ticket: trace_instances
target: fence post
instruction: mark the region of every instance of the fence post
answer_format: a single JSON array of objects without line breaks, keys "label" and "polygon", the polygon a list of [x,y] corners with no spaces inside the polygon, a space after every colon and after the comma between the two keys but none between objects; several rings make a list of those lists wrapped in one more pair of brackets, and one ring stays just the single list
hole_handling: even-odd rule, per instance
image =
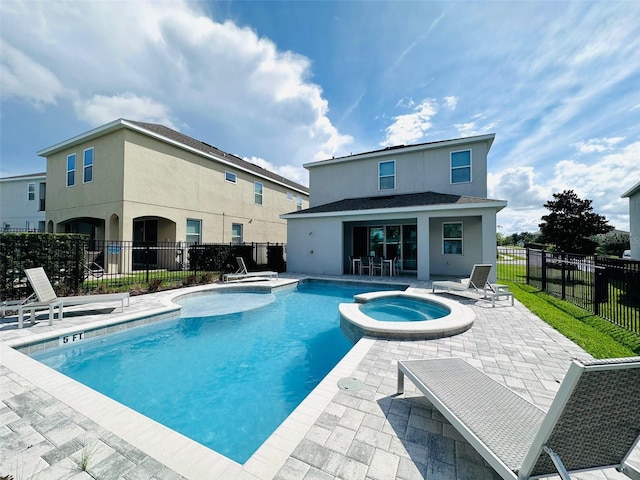
[{"label": "fence post", "polygon": [[546,262],[547,264],[546,257],[547,253],[544,249],[541,252],[541,291],[546,292],[547,280],[547,273],[546,268],[547,270]]},{"label": "fence post", "polygon": [[566,253],[563,252],[560,256],[561,262],[561,299],[564,300],[566,299],[566,282],[565,273],[567,269],[566,268]]},{"label": "fence post", "polygon": [[148,285],[149,281],[149,262],[150,250],[149,245],[147,242],[145,245],[145,260],[146,278],[146,282]]},{"label": "fence post", "polygon": [[598,261],[597,256],[594,256],[594,276],[593,289],[594,287],[593,296],[593,311],[595,315],[599,315],[600,311],[600,303],[602,302],[601,287],[602,277],[601,279],[602,273],[598,267]]}]

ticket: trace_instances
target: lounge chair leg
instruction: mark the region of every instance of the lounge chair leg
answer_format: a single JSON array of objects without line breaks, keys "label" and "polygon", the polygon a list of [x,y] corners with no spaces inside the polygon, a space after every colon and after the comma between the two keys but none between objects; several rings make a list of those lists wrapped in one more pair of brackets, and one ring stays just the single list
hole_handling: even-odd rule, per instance
[{"label": "lounge chair leg", "polygon": [[562,461],[558,455],[549,447],[545,445],[543,449],[550,457],[556,468],[558,473],[562,480],[572,480]]},{"label": "lounge chair leg", "polygon": [[402,372],[398,367],[397,387],[397,394],[399,395],[404,393],[404,372]]}]

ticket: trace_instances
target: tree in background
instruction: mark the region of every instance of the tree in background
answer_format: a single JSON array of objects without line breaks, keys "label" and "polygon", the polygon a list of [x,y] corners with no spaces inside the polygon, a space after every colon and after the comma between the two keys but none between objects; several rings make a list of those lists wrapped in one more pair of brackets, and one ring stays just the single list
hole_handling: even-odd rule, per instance
[{"label": "tree in background", "polygon": [[583,200],[578,197],[573,190],[566,190],[560,193],[553,193],[554,200],[547,201],[543,206],[551,212],[547,215],[542,216],[539,226],[542,234],[542,239],[545,243],[554,245],[556,250],[572,253],[593,254],[598,246],[597,242],[588,237],[609,232],[614,228],[607,223],[606,217],[592,211],[591,200]]}]

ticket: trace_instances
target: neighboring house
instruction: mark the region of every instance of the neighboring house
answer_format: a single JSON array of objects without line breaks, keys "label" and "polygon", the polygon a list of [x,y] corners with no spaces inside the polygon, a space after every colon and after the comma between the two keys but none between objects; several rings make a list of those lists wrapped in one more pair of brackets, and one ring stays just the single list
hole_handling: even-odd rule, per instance
[{"label": "neighboring house", "polygon": [[3,231],[44,231],[45,225],[46,172],[0,178],[0,223]]},{"label": "neighboring house", "polygon": [[37,152],[47,160],[47,231],[87,233],[94,240],[206,243],[286,242],[286,221],[280,218],[281,214],[308,207],[308,189],[283,177],[205,143],[161,125],[119,119]]},{"label": "neighboring house", "polygon": [[[507,205],[507,201],[487,199],[487,156],[494,139],[494,134],[390,148],[305,164],[310,176],[310,208],[284,215],[288,222],[287,271],[315,274],[341,274],[349,272],[349,257],[373,255],[396,259],[403,272],[417,275],[418,279],[428,280],[433,275],[468,276],[475,263],[496,263],[496,213]],[[492,281],[497,273],[492,269]]]},{"label": "neighboring house", "polygon": [[621,198],[629,198],[629,210],[630,232],[629,238],[630,242],[631,258],[633,259],[640,260],[640,182],[634,186],[623,194],[622,194]]}]

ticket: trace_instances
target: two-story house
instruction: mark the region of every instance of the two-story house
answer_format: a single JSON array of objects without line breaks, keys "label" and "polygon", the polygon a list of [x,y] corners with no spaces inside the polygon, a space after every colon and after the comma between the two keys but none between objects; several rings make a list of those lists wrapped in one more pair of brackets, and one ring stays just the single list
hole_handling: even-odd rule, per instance
[{"label": "two-story house", "polygon": [[16,176],[0,178],[0,223],[3,231],[44,231],[45,227],[46,172]]},{"label": "two-story house", "polygon": [[[466,276],[476,263],[496,263],[496,214],[507,205],[507,201],[487,199],[487,157],[495,136],[490,134],[472,137],[390,148],[305,164],[310,176],[310,208],[282,216],[288,221],[287,268],[289,272],[340,275],[350,271],[350,257],[374,255],[396,260],[402,272],[427,281],[433,275]],[[495,268],[491,273],[495,280]]]},{"label": "two-story house", "polygon": [[283,244],[286,240],[286,221],[280,218],[281,214],[308,207],[308,188],[208,144],[161,125],[119,119],[37,152],[47,161],[47,193],[46,226],[48,232],[86,233],[94,240],[107,241],[214,243],[271,242]]},{"label": "two-story house", "polygon": [[640,260],[640,182],[621,195],[622,198],[629,198],[629,202],[630,242],[631,258],[633,259]]}]

